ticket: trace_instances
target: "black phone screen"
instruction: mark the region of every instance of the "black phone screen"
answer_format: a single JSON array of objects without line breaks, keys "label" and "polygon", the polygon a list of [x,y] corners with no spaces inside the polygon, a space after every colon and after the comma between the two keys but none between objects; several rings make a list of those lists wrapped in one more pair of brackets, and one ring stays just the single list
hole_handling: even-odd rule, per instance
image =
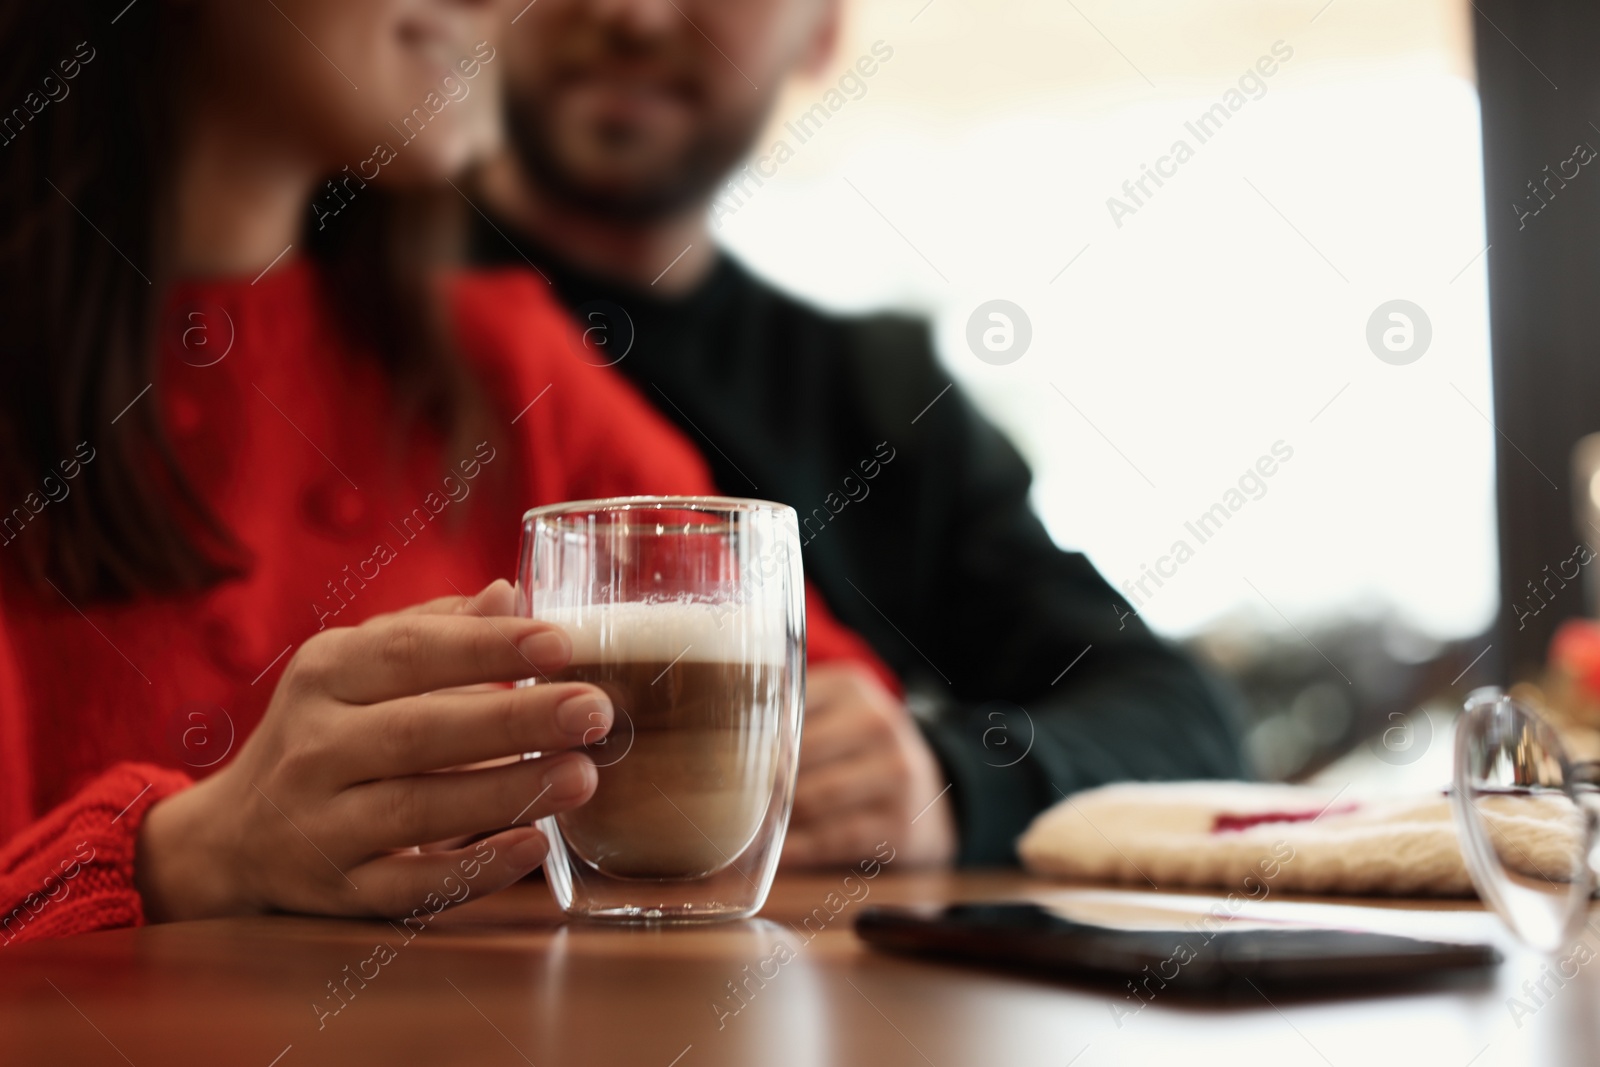
[{"label": "black phone screen", "polygon": [[1033,902],[960,904],[939,908],[868,907],[856,920],[856,934],[874,947],[1026,969],[1142,983],[1151,989],[1218,990],[1248,980],[1262,986],[1334,986],[1404,981],[1439,973],[1493,967],[1501,958],[1488,944],[1432,941],[1381,933],[1274,922],[1166,923],[1131,922],[1125,926],[1086,922]]}]

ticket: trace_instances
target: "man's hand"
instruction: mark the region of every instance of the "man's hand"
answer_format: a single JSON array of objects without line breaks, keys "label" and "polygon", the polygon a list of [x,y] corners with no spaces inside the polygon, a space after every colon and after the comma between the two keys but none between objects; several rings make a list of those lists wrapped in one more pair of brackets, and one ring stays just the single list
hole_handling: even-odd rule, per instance
[{"label": "man's hand", "polygon": [[906,708],[865,669],[857,666],[833,665],[810,669],[795,808],[782,856],[785,866],[849,865],[871,856],[876,845],[887,840],[907,865],[930,866],[951,863],[957,852],[957,837],[953,808],[941,767]]}]

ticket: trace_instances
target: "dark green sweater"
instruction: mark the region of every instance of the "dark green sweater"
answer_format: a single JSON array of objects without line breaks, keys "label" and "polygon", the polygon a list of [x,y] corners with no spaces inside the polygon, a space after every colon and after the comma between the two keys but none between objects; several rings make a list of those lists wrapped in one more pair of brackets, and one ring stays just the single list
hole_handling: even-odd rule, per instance
[{"label": "dark green sweater", "polygon": [[473,256],[481,264],[536,266],[588,330],[590,362],[610,362],[702,449],[722,492],[789,503],[800,515],[805,573],[842,622],[860,633],[904,681],[953,787],[965,865],[1016,863],[1014,842],[1035,814],[1077,790],[1117,780],[1238,777],[1244,774],[1233,716],[1219,690],[1180,652],[1151,633],[1082,555],[1057,549],[1028,503],[1031,472],[1006,438],[978,413],[933,356],[926,323],[898,316],[843,317],[821,312],[764,284],[726,254],[692,294],[672,300],[577,272],[531,241],[510,242],[511,227],[499,222],[474,233]]}]

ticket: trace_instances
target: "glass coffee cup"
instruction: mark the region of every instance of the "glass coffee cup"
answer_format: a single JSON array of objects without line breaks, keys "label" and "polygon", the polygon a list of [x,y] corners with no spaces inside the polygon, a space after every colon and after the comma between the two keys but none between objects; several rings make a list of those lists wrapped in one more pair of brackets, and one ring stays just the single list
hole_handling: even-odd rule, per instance
[{"label": "glass coffee cup", "polygon": [[586,804],[539,822],[552,845],[546,873],[559,906],[568,914],[598,920],[664,922],[734,919],[753,915],[764,903],[775,872],[793,800],[804,686],[804,598],[797,520],[792,508],[763,501],[707,497],[635,497],[559,504],[534,509],[525,514],[517,593],[517,613],[559,624],[573,640],[574,656],[567,668],[522,684],[583,680],[606,691],[615,708],[613,729],[584,746],[600,772],[596,793]]}]

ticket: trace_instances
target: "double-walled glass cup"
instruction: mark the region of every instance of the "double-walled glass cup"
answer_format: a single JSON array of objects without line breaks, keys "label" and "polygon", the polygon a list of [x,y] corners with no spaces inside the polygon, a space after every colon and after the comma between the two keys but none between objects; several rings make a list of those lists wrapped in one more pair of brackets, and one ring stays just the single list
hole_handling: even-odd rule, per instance
[{"label": "double-walled glass cup", "polygon": [[558,903],[568,915],[620,921],[702,921],[748,917],[764,904],[777,865],[794,795],[804,686],[804,598],[796,515],[789,507],[761,501],[704,497],[635,497],[561,504],[533,509],[525,515],[517,594],[518,614],[555,622],[571,636],[575,654],[568,668],[524,683],[584,681],[605,689],[616,709],[612,730],[585,747],[599,769],[598,790],[586,804],[539,822],[552,845],[546,872]]}]

